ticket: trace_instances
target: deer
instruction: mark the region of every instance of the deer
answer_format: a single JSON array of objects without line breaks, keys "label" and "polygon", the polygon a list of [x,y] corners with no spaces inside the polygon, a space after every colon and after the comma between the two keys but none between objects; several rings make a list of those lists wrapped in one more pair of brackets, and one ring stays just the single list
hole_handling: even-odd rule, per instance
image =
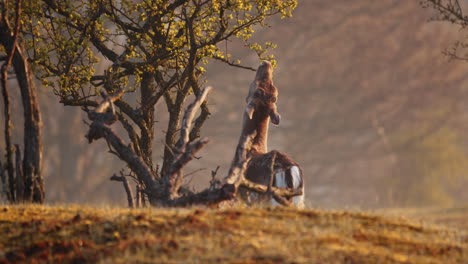
[{"label": "deer", "polygon": [[[253,135],[252,142],[247,154],[251,158],[247,166],[245,174],[246,179],[255,183],[280,188],[302,189],[302,195],[291,197],[286,199],[286,203],[299,208],[304,208],[304,185],[303,172],[299,164],[287,155],[276,150],[268,152],[267,146],[269,125],[270,120],[275,125],[279,125],[281,117],[277,110],[276,104],[278,96],[278,91],[272,80],[273,70],[271,63],[267,61],[263,61],[258,68],[254,81],[250,85],[248,94],[246,98],[247,107],[246,105],[243,115],[242,127],[240,141],[244,136]],[[241,189],[241,195],[250,202],[257,202],[270,198],[265,194],[251,193],[248,191]],[[272,206],[284,205],[285,201],[279,201],[280,197],[272,197],[271,202]],[[272,178],[272,171],[275,171]]]}]

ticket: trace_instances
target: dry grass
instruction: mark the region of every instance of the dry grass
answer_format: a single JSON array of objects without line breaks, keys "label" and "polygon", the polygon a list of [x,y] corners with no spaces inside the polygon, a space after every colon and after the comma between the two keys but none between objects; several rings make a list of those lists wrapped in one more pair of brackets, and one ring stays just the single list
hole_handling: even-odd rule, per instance
[{"label": "dry grass", "polygon": [[433,208],[420,208],[390,209],[386,209],[381,211],[384,215],[393,216],[397,215],[401,215],[415,219],[418,219],[428,223],[431,223],[437,225],[444,226],[468,232],[468,206],[463,207],[459,207],[441,208],[437,207]]},{"label": "dry grass", "polygon": [[59,207],[37,206],[2,206],[0,210],[0,263],[25,263],[44,262],[67,263],[272,263],[468,263],[468,238],[466,230],[438,227],[415,220],[342,211],[300,210],[288,209],[233,209],[221,210],[199,209],[182,209],[174,210],[152,209],[133,210],[125,209],[107,209],[78,206]]}]

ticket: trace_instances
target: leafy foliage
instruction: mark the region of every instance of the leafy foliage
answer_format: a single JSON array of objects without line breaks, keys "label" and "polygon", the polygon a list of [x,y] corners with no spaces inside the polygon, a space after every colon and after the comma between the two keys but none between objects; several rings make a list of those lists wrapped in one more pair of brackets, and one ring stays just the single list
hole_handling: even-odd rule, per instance
[{"label": "leafy foliage", "polygon": [[[38,67],[43,83],[54,85],[57,93],[64,100],[80,100],[96,94],[94,87],[99,87],[104,76],[96,75],[96,65],[102,57],[113,65],[105,70],[116,75],[113,85],[119,89],[134,90],[140,86],[144,74],[158,75],[160,83],[168,77],[181,77],[181,71],[197,66],[197,72],[203,72],[204,68],[199,63],[205,63],[210,59],[232,61],[231,55],[216,44],[234,37],[243,40],[248,47],[256,52],[261,59],[273,59],[272,55],[266,55],[267,49],[275,46],[269,42],[264,45],[249,42],[256,25],[266,26],[265,19],[276,14],[286,17],[291,15],[291,11],[296,5],[296,1],[267,1],[263,0],[249,1],[244,0],[226,1],[133,1],[129,0],[119,1],[48,1],[28,1],[26,9],[28,16],[24,17],[23,22],[31,35],[29,42],[32,60]],[[51,77],[58,77],[58,82],[53,82]]]}]

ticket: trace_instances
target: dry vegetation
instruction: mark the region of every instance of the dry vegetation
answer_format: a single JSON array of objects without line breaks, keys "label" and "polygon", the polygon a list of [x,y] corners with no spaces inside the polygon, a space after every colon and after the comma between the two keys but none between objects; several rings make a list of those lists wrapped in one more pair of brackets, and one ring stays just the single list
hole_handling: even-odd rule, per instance
[{"label": "dry vegetation", "polygon": [[445,226],[461,230],[468,231],[468,206],[463,207],[445,208],[420,208],[398,209],[388,209],[382,210],[383,214],[392,216],[399,215],[404,215],[405,217],[409,217],[421,220],[425,222],[432,223],[436,225]]},{"label": "dry vegetation", "polygon": [[[424,224],[419,221],[357,212],[283,209],[230,209],[222,210],[200,209],[144,209],[138,210],[84,207],[80,206],[57,207],[29,206],[2,206],[0,210],[0,263],[35,262],[78,263],[88,262],[119,263],[310,263],[468,263],[468,240],[467,229],[456,229]],[[468,211],[468,210],[454,212],[468,219]],[[450,211],[443,211],[447,216]]]}]

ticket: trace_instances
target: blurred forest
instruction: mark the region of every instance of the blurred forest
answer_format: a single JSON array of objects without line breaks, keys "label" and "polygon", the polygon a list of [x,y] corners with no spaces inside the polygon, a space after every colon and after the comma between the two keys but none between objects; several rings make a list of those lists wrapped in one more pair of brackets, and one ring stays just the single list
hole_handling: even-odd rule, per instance
[{"label": "blurred forest", "polygon": [[[270,41],[279,45],[274,53],[278,62],[274,75],[275,83],[279,90],[278,110],[282,116],[281,126],[270,128],[269,147],[289,154],[301,164],[306,175],[306,197],[308,205],[324,207],[361,207],[365,208],[446,205],[456,205],[468,200],[468,136],[466,132],[468,125],[468,74],[468,63],[461,61],[450,61],[442,53],[463,34],[455,26],[439,22],[429,22],[434,10],[422,8],[417,1],[347,1],[343,0],[331,1],[308,0],[300,2],[291,19],[269,21],[272,28],[259,30],[254,37],[260,41]],[[121,184],[109,181],[109,177],[125,164],[108,153],[105,141],[88,144],[84,136],[86,132],[85,115],[79,108],[62,106],[50,90],[38,85],[44,124],[44,174],[46,181],[46,202],[51,203],[84,203],[125,205],[125,195]],[[194,161],[185,169],[186,181],[200,188],[208,185],[212,171],[219,165],[218,177],[225,175],[232,159],[240,131],[241,115],[249,85],[255,73],[251,71],[229,67],[219,62],[207,65],[207,84],[215,88],[208,98],[212,114],[202,130],[202,135],[210,138],[211,142],[199,153],[200,159]],[[257,55],[240,48],[241,43],[229,42],[226,47],[246,65],[256,67],[259,63]],[[161,163],[164,128],[155,123],[158,138],[154,146],[154,162]],[[22,127],[20,99],[11,88],[15,127]],[[163,104],[156,105],[157,119],[162,122],[167,119]],[[20,142],[22,134],[16,133],[12,142]],[[0,154],[4,155],[3,139]],[[4,137],[2,128],[0,138]]]}]

